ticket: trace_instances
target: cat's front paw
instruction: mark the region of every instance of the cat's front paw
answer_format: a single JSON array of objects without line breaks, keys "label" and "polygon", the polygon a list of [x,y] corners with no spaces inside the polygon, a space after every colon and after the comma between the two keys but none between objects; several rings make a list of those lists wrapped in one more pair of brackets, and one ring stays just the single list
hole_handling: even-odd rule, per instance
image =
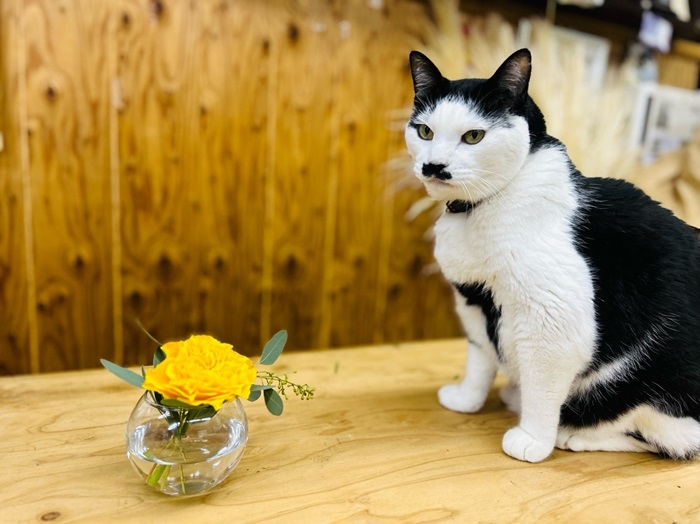
[{"label": "cat's front paw", "polygon": [[464,387],[464,384],[450,384],[440,388],[438,392],[438,398],[441,405],[449,410],[462,413],[476,413],[482,408],[485,401],[485,395],[479,394]]},{"label": "cat's front paw", "polygon": [[517,426],[507,431],[503,438],[502,446],[505,453],[512,457],[522,461],[533,462],[539,462],[547,458],[553,450],[553,443],[549,444],[539,441],[519,426]]}]

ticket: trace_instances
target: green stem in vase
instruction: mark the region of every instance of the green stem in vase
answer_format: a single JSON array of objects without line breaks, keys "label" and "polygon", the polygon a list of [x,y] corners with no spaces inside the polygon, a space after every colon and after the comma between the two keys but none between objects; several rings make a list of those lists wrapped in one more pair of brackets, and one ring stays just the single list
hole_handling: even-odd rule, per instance
[{"label": "green stem in vase", "polygon": [[[186,456],[182,447],[181,438],[183,438],[189,426],[187,417],[189,413],[185,410],[177,410],[175,417],[170,411],[165,413],[165,418],[171,424],[176,424],[173,433],[163,449],[179,452],[183,460],[186,460]],[[152,467],[146,480],[147,485],[163,490],[166,484],[172,466],[167,464],[154,464]],[[182,464],[179,464],[179,480],[182,494],[186,494],[186,486]]]},{"label": "green stem in vase", "polygon": [[170,469],[171,465],[159,464],[154,464],[146,480],[147,485],[154,487],[158,487],[162,489],[167,478],[169,474]]},{"label": "green stem in vase", "polygon": [[184,477],[184,473],[182,464],[179,464],[180,478],[181,488],[181,492],[182,494],[186,494],[186,487]]}]

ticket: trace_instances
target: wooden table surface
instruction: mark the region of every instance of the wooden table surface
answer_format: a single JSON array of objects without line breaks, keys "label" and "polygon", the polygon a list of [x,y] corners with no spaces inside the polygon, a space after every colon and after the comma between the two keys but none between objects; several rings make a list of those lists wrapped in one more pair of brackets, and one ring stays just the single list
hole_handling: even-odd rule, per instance
[{"label": "wooden table surface", "polygon": [[249,417],[250,440],[242,459],[234,473],[211,493],[197,498],[177,499],[156,493],[142,483],[125,457],[124,425],[141,392],[103,370],[1,378],[0,383],[1,414],[0,467],[4,478],[0,490],[0,522],[237,522],[450,522],[700,522],[700,463],[671,462],[648,454],[555,452],[546,462],[533,465],[512,460],[501,452],[501,436],[517,419],[503,408],[494,388],[481,414],[461,415],[442,409],[435,398],[441,384],[458,379],[464,358],[464,340],[283,354],[275,371],[299,370],[294,379],[317,386],[316,399],[306,402],[290,398],[280,419],[268,415],[262,403],[244,403]]}]

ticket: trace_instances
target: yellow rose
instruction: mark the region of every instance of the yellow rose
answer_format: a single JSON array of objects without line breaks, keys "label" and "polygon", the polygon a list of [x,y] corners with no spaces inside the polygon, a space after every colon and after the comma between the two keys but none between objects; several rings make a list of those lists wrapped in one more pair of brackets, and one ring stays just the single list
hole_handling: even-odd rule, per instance
[{"label": "yellow rose", "polygon": [[238,396],[247,398],[257,373],[252,361],[248,358],[234,351],[231,345],[222,343],[210,336],[204,335],[194,335],[187,340],[167,343],[161,346],[167,357],[160,364],[146,372],[142,388],[162,394],[165,399],[173,399],[193,405],[211,404],[217,411],[225,401],[232,401]]}]

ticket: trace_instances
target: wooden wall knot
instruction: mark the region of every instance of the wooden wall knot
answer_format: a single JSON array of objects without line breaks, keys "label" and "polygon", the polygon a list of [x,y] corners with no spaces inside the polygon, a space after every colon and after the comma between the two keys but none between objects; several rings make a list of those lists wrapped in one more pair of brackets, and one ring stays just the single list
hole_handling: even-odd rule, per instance
[{"label": "wooden wall knot", "polygon": [[51,521],[55,520],[61,516],[61,513],[57,511],[51,511],[53,512],[48,512],[41,515],[40,519],[43,521]]},{"label": "wooden wall knot", "polygon": [[152,22],[155,22],[162,18],[164,14],[165,8],[164,4],[162,0],[151,0],[149,7]]},{"label": "wooden wall knot", "polygon": [[360,255],[355,255],[352,259],[352,264],[355,269],[359,270],[363,269],[366,264],[366,260],[364,256]]},{"label": "wooden wall knot", "polygon": [[67,255],[67,260],[68,264],[75,272],[79,273],[83,272],[86,267],[91,264],[92,256],[89,249],[81,246],[70,251]]},{"label": "wooden wall knot", "polygon": [[177,248],[170,246],[162,248],[160,251],[155,251],[152,263],[156,273],[161,279],[169,279],[174,278],[175,274],[181,267],[183,258],[182,254]]},{"label": "wooden wall knot", "polygon": [[37,309],[41,312],[51,312],[56,307],[64,304],[71,294],[69,289],[65,284],[58,282],[52,282],[42,290],[37,296]]},{"label": "wooden wall knot", "polygon": [[229,257],[226,251],[222,249],[212,249],[208,255],[208,266],[215,272],[219,272],[223,270],[228,265]]},{"label": "wooden wall knot", "polygon": [[289,23],[287,30],[287,37],[292,44],[296,44],[300,37],[300,30],[297,25],[293,23]]},{"label": "wooden wall knot", "polygon": [[127,303],[129,308],[135,311],[140,311],[143,307],[148,297],[149,293],[148,288],[137,285],[132,285],[127,289],[125,291],[125,295],[127,298]]},{"label": "wooden wall knot", "polygon": [[298,277],[301,273],[303,268],[305,267],[303,254],[300,250],[290,247],[279,257],[282,262],[281,273],[288,278]]}]

